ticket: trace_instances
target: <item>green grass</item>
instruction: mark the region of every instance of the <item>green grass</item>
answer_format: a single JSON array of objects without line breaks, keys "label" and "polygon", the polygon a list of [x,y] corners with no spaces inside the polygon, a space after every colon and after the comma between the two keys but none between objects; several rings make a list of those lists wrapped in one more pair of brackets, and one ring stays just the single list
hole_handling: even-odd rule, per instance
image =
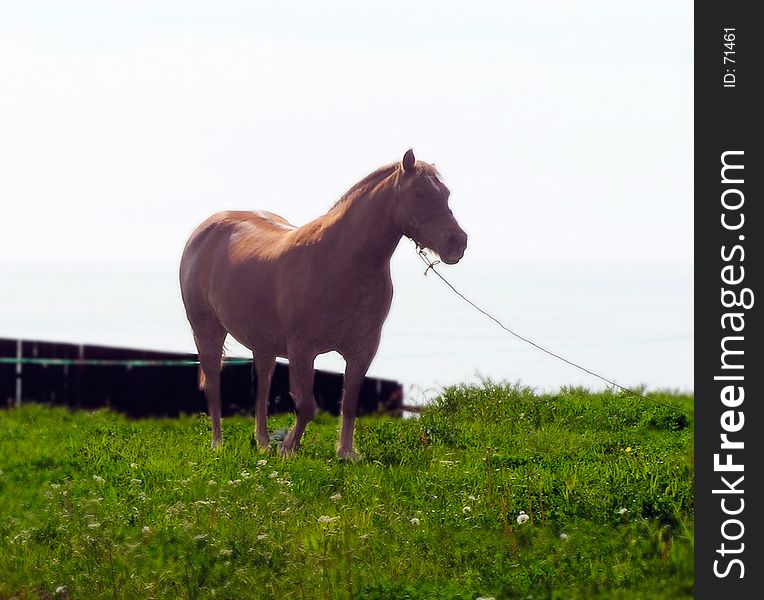
[{"label": "green grass", "polygon": [[[355,443],[365,459],[356,465],[335,459],[338,419],[322,415],[308,427],[299,455],[291,459],[256,452],[250,444],[253,421],[243,418],[225,419],[223,451],[209,450],[209,425],[203,414],[176,420],[132,421],[106,411],[84,413],[31,405],[0,413],[0,598],[465,598],[610,598],[675,599],[693,597],[693,398],[674,394],[654,394],[663,406],[618,394],[566,389],[555,395],[538,395],[524,388],[487,382],[480,386],[449,388],[420,419],[363,418],[358,421]],[[271,429],[289,425],[291,415],[270,418]],[[516,522],[521,510],[530,517],[524,525]]]}]

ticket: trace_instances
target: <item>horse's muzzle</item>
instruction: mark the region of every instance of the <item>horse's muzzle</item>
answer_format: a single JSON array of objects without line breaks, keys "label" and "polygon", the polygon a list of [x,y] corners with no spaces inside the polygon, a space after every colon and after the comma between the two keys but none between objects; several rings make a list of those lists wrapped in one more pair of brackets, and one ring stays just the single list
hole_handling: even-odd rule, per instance
[{"label": "horse's muzzle", "polygon": [[444,245],[443,251],[438,252],[442,261],[447,264],[452,265],[458,263],[465,253],[467,245],[467,234],[462,231],[458,233],[451,234]]},{"label": "horse's muzzle", "polygon": [[457,264],[463,256],[463,253],[457,256],[445,256],[441,255],[441,259],[445,264],[452,265]]}]

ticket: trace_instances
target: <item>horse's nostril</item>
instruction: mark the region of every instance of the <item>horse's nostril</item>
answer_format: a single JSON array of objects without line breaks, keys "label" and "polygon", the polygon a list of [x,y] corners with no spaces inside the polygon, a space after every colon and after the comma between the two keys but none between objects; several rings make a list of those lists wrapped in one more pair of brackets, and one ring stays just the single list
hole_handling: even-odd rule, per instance
[{"label": "horse's nostril", "polygon": [[460,233],[458,234],[451,234],[448,239],[448,245],[453,248],[459,248],[463,249],[466,248],[467,242],[467,235],[464,233]]}]

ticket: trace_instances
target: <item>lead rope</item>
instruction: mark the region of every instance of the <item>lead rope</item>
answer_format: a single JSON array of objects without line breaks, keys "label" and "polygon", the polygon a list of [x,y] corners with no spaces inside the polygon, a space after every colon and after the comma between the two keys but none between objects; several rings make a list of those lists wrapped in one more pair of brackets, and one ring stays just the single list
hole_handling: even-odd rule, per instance
[{"label": "lead rope", "polygon": [[614,387],[626,393],[668,408],[682,412],[679,408],[644,395],[621,385],[581,365],[545,348],[533,341],[517,333],[505,325],[497,318],[476,304],[459,291],[435,268],[442,261],[436,260],[432,262],[424,249],[415,242],[417,255],[427,266],[424,275],[431,271],[439,278],[457,295],[475,309],[492,320],[504,330],[520,340],[563,362],[597,378]]}]

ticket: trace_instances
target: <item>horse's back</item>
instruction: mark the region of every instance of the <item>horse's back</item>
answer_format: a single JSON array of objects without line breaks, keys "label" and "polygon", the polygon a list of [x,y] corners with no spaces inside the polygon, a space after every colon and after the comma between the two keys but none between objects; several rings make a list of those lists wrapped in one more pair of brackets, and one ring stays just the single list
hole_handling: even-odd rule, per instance
[{"label": "horse's back", "polygon": [[283,251],[285,234],[296,228],[278,215],[265,211],[225,211],[214,214],[198,226],[191,235],[184,249],[180,266],[180,282],[184,298],[188,296],[196,289],[209,290],[213,283],[213,277],[217,278],[234,269],[244,261],[269,262]]},{"label": "horse's back", "polygon": [[187,261],[205,255],[224,254],[235,260],[242,250],[246,249],[254,253],[260,252],[265,255],[277,252],[279,243],[287,232],[294,230],[294,226],[278,215],[265,211],[225,211],[214,214],[197,227],[188,240],[182,257]]},{"label": "horse's back", "polygon": [[199,225],[188,240],[181,259],[180,270],[181,291],[187,314],[192,323],[212,319],[221,324],[241,342],[250,347],[256,342],[254,332],[265,342],[269,341],[280,350],[282,345],[280,328],[277,324],[276,302],[277,278],[284,260],[279,260],[289,243],[289,233],[296,228],[279,216],[269,212],[227,211],[215,214]]}]

